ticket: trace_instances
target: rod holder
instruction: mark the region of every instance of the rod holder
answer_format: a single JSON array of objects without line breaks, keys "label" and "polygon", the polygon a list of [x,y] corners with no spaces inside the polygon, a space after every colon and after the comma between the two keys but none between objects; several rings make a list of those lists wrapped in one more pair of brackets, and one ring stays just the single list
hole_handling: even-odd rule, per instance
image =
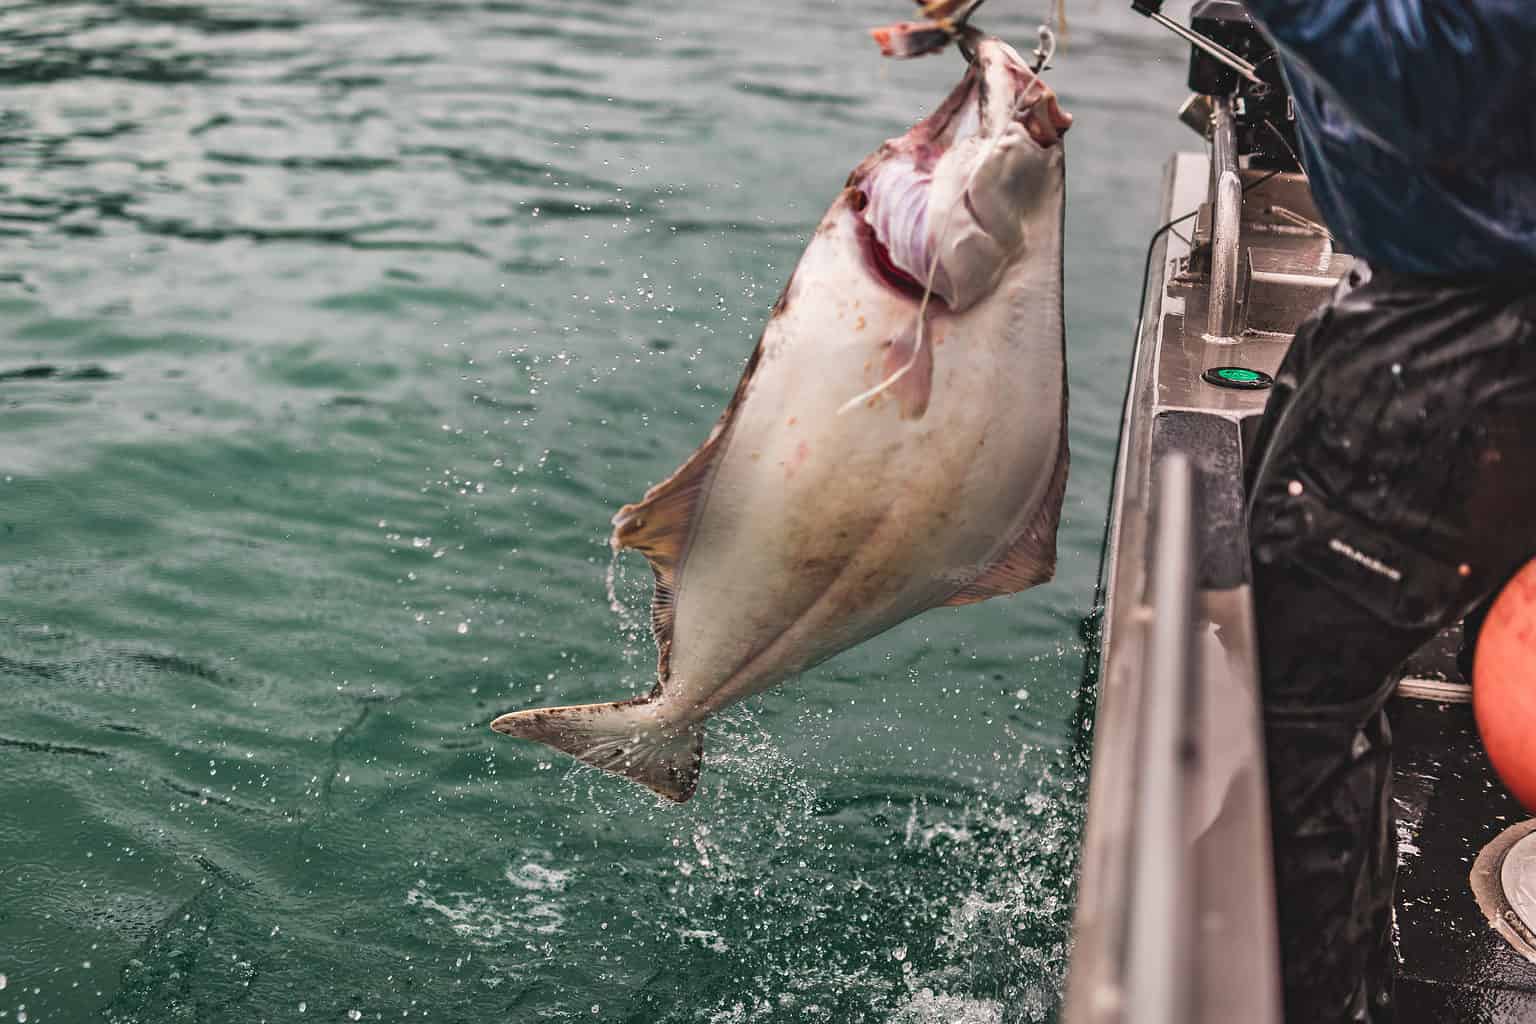
[{"label": "rod holder", "polygon": [[1211,187],[1212,221],[1209,298],[1205,340],[1215,342],[1235,342],[1236,296],[1238,275],[1242,188],[1237,165],[1235,129],[1231,97],[1216,97],[1213,102]]}]

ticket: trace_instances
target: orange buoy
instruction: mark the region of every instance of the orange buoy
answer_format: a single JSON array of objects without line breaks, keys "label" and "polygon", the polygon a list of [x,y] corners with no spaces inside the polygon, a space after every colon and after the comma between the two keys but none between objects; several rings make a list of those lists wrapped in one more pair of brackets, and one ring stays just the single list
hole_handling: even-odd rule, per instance
[{"label": "orange buoy", "polygon": [[1476,641],[1473,675],[1473,705],[1479,732],[1493,767],[1504,784],[1527,809],[1536,811],[1536,559],[1518,571],[1497,597]]}]

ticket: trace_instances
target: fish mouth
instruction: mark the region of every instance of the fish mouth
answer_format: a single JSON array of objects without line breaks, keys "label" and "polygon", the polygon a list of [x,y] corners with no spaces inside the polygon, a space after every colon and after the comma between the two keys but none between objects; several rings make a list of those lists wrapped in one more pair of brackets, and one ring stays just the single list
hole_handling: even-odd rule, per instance
[{"label": "fish mouth", "polygon": [[1044,183],[1062,171],[1061,138],[1072,122],[1052,91],[1013,48],[1000,40],[977,33],[966,39],[972,60],[964,76],[934,112],[898,139],[889,140],[850,175],[847,195],[866,265],[876,279],[903,295],[954,313],[979,300],[1023,244],[1020,224],[1037,197],[1054,194]]},{"label": "fish mouth", "polygon": [[935,111],[912,129],[907,137],[919,151],[916,164],[928,167],[955,145],[975,136],[986,140],[1001,135],[1014,123],[1022,125],[1035,143],[1045,149],[1058,145],[1074,118],[1061,109],[1057,95],[1012,47],[998,38],[978,34],[967,40],[973,57],[967,73]]},{"label": "fish mouth", "polygon": [[982,135],[989,136],[1002,133],[1015,121],[1021,123],[1037,144],[1047,148],[1059,143],[1063,133],[1072,125],[1073,117],[1061,109],[1057,95],[1011,46],[993,37],[985,37],[977,42],[975,49],[975,65],[979,70]]}]

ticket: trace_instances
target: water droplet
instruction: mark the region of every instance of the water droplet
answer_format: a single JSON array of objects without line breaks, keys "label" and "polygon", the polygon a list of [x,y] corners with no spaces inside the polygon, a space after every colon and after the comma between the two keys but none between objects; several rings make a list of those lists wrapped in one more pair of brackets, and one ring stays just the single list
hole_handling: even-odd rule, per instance
[{"label": "water droplet", "polygon": [[300,1013],[304,1013],[307,1012],[307,1001],[300,1001],[297,1008]]},{"label": "water droplet", "polygon": [[469,624],[466,622],[460,622],[457,627],[457,633],[461,635],[469,633]]},{"label": "water droplet", "polygon": [[1027,689],[1021,688],[1016,691],[1014,696],[1018,700],[1023,701],[1029,699],[1029,693]]}]

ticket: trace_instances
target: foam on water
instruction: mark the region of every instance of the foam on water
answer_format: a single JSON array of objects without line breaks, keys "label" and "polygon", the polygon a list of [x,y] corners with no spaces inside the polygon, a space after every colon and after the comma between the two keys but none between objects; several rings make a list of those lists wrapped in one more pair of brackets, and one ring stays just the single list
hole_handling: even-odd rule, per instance
[{"label": "foam on water", "polygon": [[424,880],[408,891],[405,898],[406,905],[419,907],[437,913],[447,920],[455,933],[476,945],[492,946],[517,939],[521,933],[530,932],[542,935],[553,935],[561,929],[565,919],[557,906],[543,900],[528,900],[510,907],[499,901],[467,892],[447,892],[434,896]]},{"label": "foam on water", "polygon": [[931,989],[923,988],[916,993],[888,1019],[888,1024],[1004,1024],[1003,1007],[999,1002],[935,994]]}]

